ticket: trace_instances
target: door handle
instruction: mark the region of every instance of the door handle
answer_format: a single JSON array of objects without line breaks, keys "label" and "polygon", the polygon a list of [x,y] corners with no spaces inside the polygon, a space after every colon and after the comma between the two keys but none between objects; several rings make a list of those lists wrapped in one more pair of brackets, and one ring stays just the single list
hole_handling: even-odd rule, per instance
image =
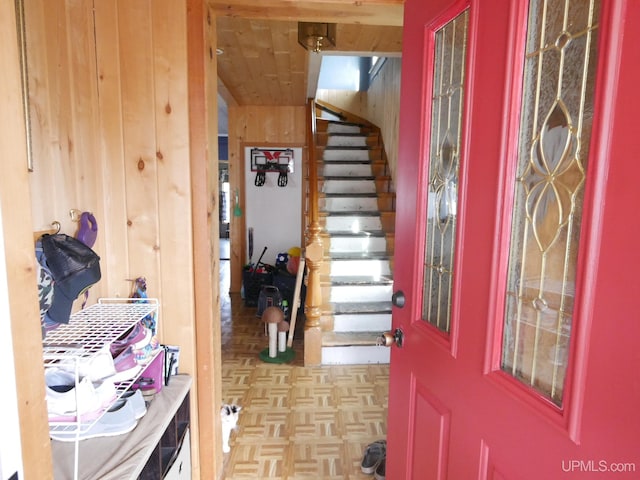
[{"label": "door handle", "polygon": [[393,331],[385,332],[379,335],[376,339],[376,345],[381,346],[390,347],[394,344],[400,348],[402,347],[404,338],[404,334],[402,330],[397,328]]},{"label": "door handle", "polygon": [[406,300],[404,292],[400,290],[397,291],[392,294],[392,304],[397,307],[400,308],[404,307]]}]

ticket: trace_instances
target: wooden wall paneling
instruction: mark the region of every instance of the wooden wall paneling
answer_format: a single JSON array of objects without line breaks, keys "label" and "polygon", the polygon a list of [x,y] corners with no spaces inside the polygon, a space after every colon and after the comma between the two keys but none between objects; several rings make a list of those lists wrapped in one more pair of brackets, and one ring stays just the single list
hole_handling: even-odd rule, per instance
[{"label": "wooden wall paneling", "polygon": [[[97,187],[98,165],[95,161],[98,129],[95,42],[95,31],[92,0],[81,0],[74,2],[68,2],[66,12],[68,43],[71,47],[68,54],[69,66],[69,102],[70,136],[68,140],[68,153],[75,175],[71,179],[75,188],[71,207],[84,211],[93,211],[97,209],[98,202],[102,202],[102,189]],[[74,235],[76,228],[68,234]]]},{"label": "wooden wall paneling", "polygon": [[72,135],[70,109],[70,87],[66,8],[65,1],[57,0],[50,2],[38,1],[25,3],[25,13],[27,25],[27,55],[29,75],[32,135],[34,171],[29,177],[32,194],[34,230],[39,230],[56,220],[61,223],[62,232],[72,234],[74,226],[68,214],[75,197],[75,187],[73,183],[74,168],[69,159],[70,142]]},{"label": "wooden wall paneling", "polygon": [[195,299],[195,335],[197,362],[197,387],[192,403],[197,397],[198,426],[196,451],[192,453],[196,468],[192,474],[193,478],[218,479],[222,472],[221,429],[218,412],[221,404],[221,348],[219,282],[219,264],[217,191],[217,130],[216,59],[216,32],[215,17],[208,11],[204,0],[187,0],[187,22],[189,89],[189,122],[192,201]]},{"label": "wooden wall paneling", "polygon": [[367,92],[366,105],[367,112],[365,117],[381,128],[381,132],[392,178],[395,178],[398,152],[399,120],[401,68],[402,62],[400,57],[389,57],[386,61]]},{"label": "wooden wall paneling", "polygon": [[[67,210],[75,209],[94,213],[99,227],[105,217],[103,185],[100,181],[102,173],[99,157],[99,117],[97,95],[95,29],[92,0],[82,0],[75,2],[68,2],[66,12],[68,42],[64,43],[69,46],[69,112],[71,136],[68,141],[68,156],[74,170],[74,177],[66,180],[72,182],[74,198],[70,198]],[[99,282],[89,290],[88,304],[96,303],[97,298],[106,296],[108,291],[103,282]],[[101,258],[101,264],[105,256],[101,249],[104,243],[100,238],[93,247]],[[74,223],[67,233],[73,236],[79,227],[79,223]],[[80,310],[83,298],[75,302],[74,309]]]},{"label": "wooden wall paneling", "polygon": [[[207,6],[205,33],[205,52],[205,79],[204,83],[207,106],[206,114],[208,130],[204,141],[208,142],[209,190],[206,198],[210,199],[209,217],[211,221],[208,239],[211,243],[211,257],[212,275],[209,279],[214,287],[204,282],[199,286],[214,294],[210,309],[213,314],[213,322],[203,325],[199,322],[198,331],[199,351],[205,356],[214,360],[211,370],[202,369],[202,373],[205,378],[201,380],[207,389],[200,399],[201,408],[207,429],[202,439],[214,439],[212,443],[203,443],[213,450],[206,453],[210,458],[206,464],[214,463],[209,469],[217,478],[221,478],[223,466],[221,418],[217,407],[223,403],[222,394],[222,341],[221,322],[220,261],[219,210],[220,186],[219,182],[218,117],[217,72],[217,55],[213,54],[217,48],[217,35],[215,17]],[[207,244],[203,235],[200,243],[204,248]],[[210,404],[217,408],[209,408]],[[205,322],[209,317],[203,317]]]},{"label": "wooden wall paneling", "polygon": [[[48,72],[50,80],[48,95],[55,97],[50,102],[52,124],[54,133],[53,142],[47,156],[41,160],[50,165],[51,169],[46,177],[41,178],[40,185],[42,189],[50,189],[55,186],[54,208],[54,214],[62,218],[62,232],[73,236],[75,226],[70,220],[68,213],[70,208],[76,208],[76,201],[77,197],[75,181],[77,167],[71,157],[71,151],[73,147],[73,123],[71,96],[71,68],[69,48],[74,44],[69,37],[69,30],[66,1],[57,12],[57,18],[51,18],[47,15],[48,11],[47,5],[44,1],[46,28],[49,35],[54,34],[47,39],[47,47],[56,50],[49,53]],[[45,174],[36,170],[35,175]],[[53,20],[58,20],[54,25]]]},{"label": "wooden wall paneling", "polygon": [[[3,174],[0,178],[0,207],[5,258],[6,267],[10,318],[1,318],[2,322],[10,322],[14,357],[14,363],[20,434],[20,444],[24,478],[51,479],[52,464],[43,378],[44,374],[42,361],[33,362],[33,358],[42,359],[42,352],[31,222],[24,220],[32,217],[29,194],[26,149],[26,133],[22,99],[14,1],[0,2],[0,75],[0,94],[2,98],[2,107],[0,111],[0,163]],[[12,368],[6,364],[3,368]]]},{"label": "wooden wall paneling", "polygon": [[[215,208],[209,200],[217,185],[209,185],[207,153],[216,157],[215,147],[208,153],[204,112],[194,122],[190,112],[204,105],[204,93],[187,104],[188,87],[186,1],[128,2],[106,0],[95,3],[95,11],[91,1],[40,0],[32,3],[31,50],[37,51],[29,61],[34,64],[32,80],[38,132],[34,150],[42,154],[35,172],[29,176],[34,189],[30,200],[36,211],[19,210],[33,219],[34,229],[46,228],[53,219],[62,221],[65,233],[73,234],[77,226],[67,217],[69,208],[96,209],[100,226],[97,250],[102,259],[103,281],[91,290],[98,296],[129,296],[132,284],[125,280],[141,274],[147,277],[150,295],[161,298],[161,326],[167,338],[183,346],[180,370],[197,376],[193,393],[203,384],[197,406],[193,400],[192,432],[201,438],[209,437],[205,448],[216,448],[215,415],[211,405],[219,403],[219,363],[215,365],[213,309],[220,308],[212,301],[217,275],[211,263],[203,260],[194,263],[203,270],[194,272],[193,259],[180,256],[184,251],[211,256],[210,235],[212,231],[210,218]],[[29,417],[34,423],[25,436],[30,438],[42,431],[48,448],[46,412],[42,391],[34,402],[29,391],[25,396],[34,408],[40,406],[45,415]],[[203,478],[213,478],[217,463],[222,461],[217,448],[202,467]],[[23,363],[33,387],[41,386],[42,369],[35,369],[32,361]],[[204,1],[188,0],[193,8],[202,27]],[[194,472],[200,469],[199,443],[193,446]],[[190,135],[189,123],[205,128],[203,136]],[[201,226],[192,228],[191,202],[203,208],[192,214]],[[188,44],[199,46],[200,65],[204,57],[202,33],[199,40]],[[204,188],[192,193],[190,184],[205,180]],[[49,478],[50,464],[41,473],[26,478]],[[192,85],[204,88],[203,76],[195,76]],[[40,346],[39,323],[34,322],[36,343]],[[33,450],[39,454],[49,451],[38,443]],[[28,248],[28,260],[33,263],[32,238]],[[199,433],[200,411],[206,423]],[[214,121],[216,106],[214,93],[211,108]],[[190,151],[189,142],[198,146],[197,152]],[[194,316],[198,316],[198,332],[196,337]],[[199,170],[188,169],[189,159]],[[34,353],[34,346],[19,351]],[[194,306],[194,296],[198,298],[197,312]],[[194,295],[194,277],[198,290]]]},{"label": "wooden wall paneling", "polygon": [[254,0],[209,0],[209,5],[213,8],[216,15],[238,17],[266,18],[282,20],[294,20],[320,22],[331,22],[338,18],[344,23],[364,23],[372,25],[390,25],[401,26],[403,22],[403,10],[404,0],[360,0],[356,2],[348,2],[332,0],[265,0],[259,3]]},{"label": "wooden wall paneling", "polygon": [[[32,205],[32,225],[34,231],[46,229],[54,221],[61,222],[61,232],[74,236],[78,227],[69,214],[71,209],[91,210],[100,218],[102,191],[98,182],[100,171],[96,164],[98,138],[97,123],[94,34],[91,2],[84,1],[67,4],[61,1],[45,2],[41,1],[25,2],[27,29],[27,57],[29,65],[30,103],[34,171],[29,176]],[[91,302],[105,291],[102,282],[91,289]],[[95,249],[102,256],[99,239]],[[74,310],[80,309],[81,301],[74,304]]]},{"label": "wooden wall paneling", "polygon": [[35,172],[29,175],[29,181],[33,204],[39,208],[32,208],[32,221],[34,231],[45,230],[55,220],[62,222],[66,220],[55,209],[54,189],[46,187],[46,179],[52,179],[53,164],[50,160],[50,146],[55,137],[52,128],[51,110],[50,101],[58,101],[49,95],[50,81],[56,79],[49,75],[48,61],[50,48],[58,48],[56,44],[48,41],[50,29],[56,25],[50,21],[57,18],[61,13],[63,4],[59,1],[52,1],[45,17],[43,0],[35,0],[24,4],[27,42],[27,56],[30,104],[30,120],[32,139],[31,143]]},{"label": "wooden wall paneling", "polygon": [[100,142],[96,159],[100,169],[103,195],[101,209],[102,213],[97,220],[99,224],[98,246],[103,273],[101,282],[106,296],[119,297],[128,297],[131,292],[129,258],[126,185],[124,143],[124,123],[122,103],[120,51],[126,47],[119,44],[118,8],[116,0],[105,0],[95,3],[95,42],[97,61],[97,77]]},{"label": "wooden wall paneling", "polygon": [[158,204],[158,179],[156,153],[154,79],[153,58],[153,43],[151,19],[151,0],[136,2],[118,2],[118,13],[119,42],[122,47],[120,51],[123,118],[127,213],[130,278],[146,276],[148,296],[162,298],[159,264],[160,258],[158,224],[160,218]]},{"label": "wooden wall paneling", "polygon": [[[172,0],[155,0],[151,6],[154,70],[156,145],[155,159],[157,164],[158,214],[160,265],[163,296],[163,316],[171,321],[161,323],[162,338],[169,343],[183,345],[186,351],[184,366],[194,372],[195,360],[188,357],[193,354],[193,273],[190,176],[189,157],[189,123],[187,95],[187,55],[186,4]],[[183,255],[173,255],[169,252],[183,252]]]},{"label": "wooden wall paneling", "polygon": [[245,212],[246,208],[243,184],[244,176],[243,153],[241,153],[241,146],[246,135],[247,128],[243,121],[246,107],[228,106],[228,123],[229,127],[228,142],[229,177],[232,202],[232,213],[230,223],[230,293],[240,293],[242,285],[242,269],[247,260],[245,256],[246,247],[245,232]]},{"label": "wooden wall paneling", "polygon": [[[199,367],[195,320],[194,274],[191,177],[188,87],[187,4],[173,0],[158,0],[152,4],[154,79],[157,147],[156,152],[159,198],[160,268],[163,287],[163,305],[162,338],[164,342],[181,346],[180,370],[196,377]],[[199,418],[201,410],[197,407],[202,391],[208,391],[206,378],[203,388],[199,380],[192,386],[191,405],[191,437],[200,440]],[[200,442],[192,442],[192,472],[200,472]],[[205,427],[202,431],[209,432],[210,428]],[[174,252],[184,252],[180,256]]]}]

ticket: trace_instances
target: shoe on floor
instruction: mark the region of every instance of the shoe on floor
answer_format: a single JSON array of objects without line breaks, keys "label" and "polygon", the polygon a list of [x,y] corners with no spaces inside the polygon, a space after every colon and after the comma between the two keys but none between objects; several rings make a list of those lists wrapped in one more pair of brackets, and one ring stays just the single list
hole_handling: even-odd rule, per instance
[{"label": "shoe on floor", "polygon": [[379,440],[368,445],[365,450],[361,464],[361,469],[364,474],[374,474],[376,471],[380,463],[385,459],[386,453],[386,440]]},{"label": "shoe on floor", "polygon": [[386,462],[386,457],[381,459],[381,461],[376,468],[374,476],[375,480],[385,480]]}]

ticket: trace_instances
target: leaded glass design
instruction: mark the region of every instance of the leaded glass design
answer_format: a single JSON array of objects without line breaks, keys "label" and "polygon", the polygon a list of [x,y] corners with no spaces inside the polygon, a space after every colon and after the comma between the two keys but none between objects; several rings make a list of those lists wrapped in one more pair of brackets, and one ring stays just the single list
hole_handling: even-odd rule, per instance
[{"label": "leaded glass design", "polygon": [[558,405],[562,405],[573,319],[576,267],[591,130],[596,56],[596,35],[600,6],[597,0],[531,0],[529,7],[517,173],[513,211],[502,351],[502,369]]},{"label": "leaded glass design", "polygon": [[444,332],[449,333],[451,318],[451,302],[457,217],[459,157],[460,148],[468,22],[468,11],[466,10],[435,32],[435,55],[433,79],[432,118],[429,157],[429,175],[423,294],[423,309],[422,318]]}]

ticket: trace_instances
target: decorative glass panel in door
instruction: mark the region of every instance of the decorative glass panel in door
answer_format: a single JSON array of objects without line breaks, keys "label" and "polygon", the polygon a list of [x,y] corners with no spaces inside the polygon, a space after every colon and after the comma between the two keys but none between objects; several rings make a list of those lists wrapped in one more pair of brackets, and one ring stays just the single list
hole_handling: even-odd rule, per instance
[{"label": "decorative glass panel in door", "polygon": [[429,184],[426,232],[422,318],[443,332],[450,333],[451,304],[457,216],[459,159],[462,117],[468,23],[468,9],[435,32],[435,45],[431,129],[429,153]]},{"label": "decorative glass panel in door", "polygon": [[574,312],[574,294],[585,181],[587,169],[593,106],[599,0],[531,0],[529,7],[524,72],[522,106],[510,247],[501,368],[557,405],[562,406]]}]

